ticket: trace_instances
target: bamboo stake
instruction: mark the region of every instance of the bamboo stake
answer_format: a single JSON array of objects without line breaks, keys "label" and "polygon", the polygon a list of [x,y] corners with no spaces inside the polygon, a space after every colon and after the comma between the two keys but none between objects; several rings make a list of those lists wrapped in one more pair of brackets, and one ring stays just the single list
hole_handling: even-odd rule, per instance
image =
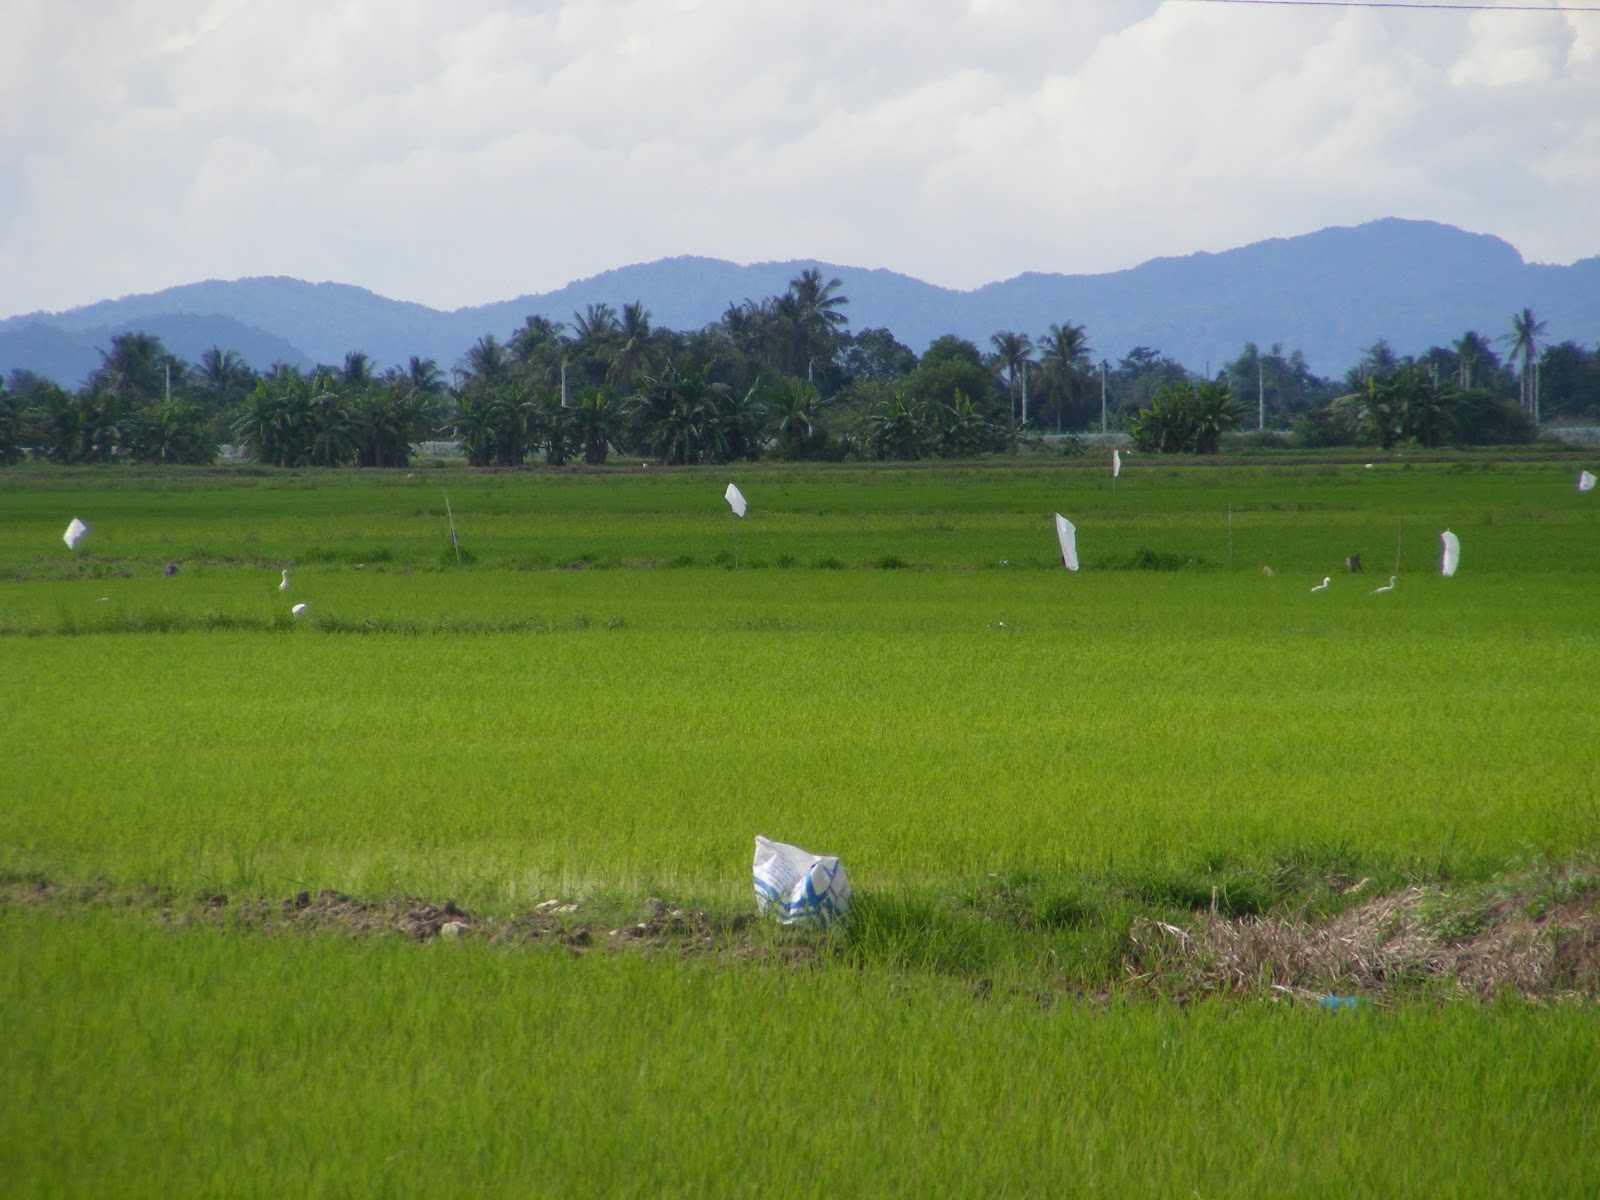
[{"label": "bamboo stake", "polygon": [[447,509],[447,514],[452,542],[458,567],[461,567],[461,556],[456,528],[453,521],[453,514],[447,494],[441,486],[441,493],[444,497]]}]

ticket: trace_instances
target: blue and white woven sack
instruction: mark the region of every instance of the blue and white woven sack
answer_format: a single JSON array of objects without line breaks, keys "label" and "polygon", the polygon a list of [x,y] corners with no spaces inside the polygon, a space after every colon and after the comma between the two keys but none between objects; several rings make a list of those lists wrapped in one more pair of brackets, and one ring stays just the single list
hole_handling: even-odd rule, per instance
[{"label": "blue and white woven sack", "polygon": [[825,927],[833,922],[847,920],[850,908],[851,889],[846,872],[836,856],[818,856],[795,846],[756,836],[753,866],[753,883],[759,909],[763,915],[773,915],[784,924],[813,923]]}]

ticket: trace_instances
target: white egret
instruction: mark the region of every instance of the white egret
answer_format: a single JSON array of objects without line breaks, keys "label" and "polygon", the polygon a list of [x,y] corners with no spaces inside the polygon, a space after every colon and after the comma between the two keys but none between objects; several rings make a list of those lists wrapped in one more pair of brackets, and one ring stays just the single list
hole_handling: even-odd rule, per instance
[{"label": "white egret", "polygon": [[1329,588],[1331,581],[1331,577],[1324,577],[1320,584],[1313,586],[1310,590],[1314,593],[1320,592]]},{"label": "white egret", "polygon": [[63,535],[64,542],[71,550],[75,550],[77,546],[87,534],[89,528],[79,519],[74,517]]},{"label": "white egret", "polygon": [[295,603],[291,610],[292,616],[297,618],[302,615],[308,606],[305,602]]},{"label": "white egret", "polygon": [[1391,576],[1387,585],[1380,586],[1372,591],[1372,595],[1385,594],[1394,590],[1397,581],[1397,577]]},{"label": "white egret", "polygon": [[288,591],[290,586],[289,579],[289,573],[288,569],[282,569],[281,581],[278,587],[279,592],[284,592]]}]

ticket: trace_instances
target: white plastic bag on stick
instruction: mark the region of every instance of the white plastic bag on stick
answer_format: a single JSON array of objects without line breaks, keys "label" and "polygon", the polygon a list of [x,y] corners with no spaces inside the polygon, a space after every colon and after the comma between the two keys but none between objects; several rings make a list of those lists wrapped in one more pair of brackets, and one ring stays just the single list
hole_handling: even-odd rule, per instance
[{"label": "white plastic bag on stick", "polygon": [[1592,490],[1596,487],[1597,477],[1587,470],[1581,470],[1577,487],[1578,492],[1587,492]]},{"label": "white plastic bag on stick", "polygon": [[1456,572],[1459,563],[1460,553],[1459,539],[1448,529],[1441,534],[1442,547],[1441,570],[1442,575],[1446,577],[1452,577]]},{"label": "white plastic bag on stick", "polygon": [[1061,558],[1064,567],[1070,571],[1079,571],[1079,562],[1076,544],[1076,527],[1058,512],[1054,518]]},{"label": "white plastic bag on stick", "polygon": [[837,857],[815,855],[798,847],[756,836],[752,873],[758,908],[762,914],[775,916],[784,924],[813,922],[821,926],[848,919],[851,900],[851,889],[845,870]]},{"label": "white plastic bag on stick", "polygon": [[736,485],[730,482],[725,492],[725,497],[735,516],[743,518],[747,512],[747,501]]},{"label": "white plastic bag on stick", "polygon": [[63,540],[70,550],[75,550],[77,546],[87,534],[88,528],[79,518],[74,517],[67,528],[63,535]]}]

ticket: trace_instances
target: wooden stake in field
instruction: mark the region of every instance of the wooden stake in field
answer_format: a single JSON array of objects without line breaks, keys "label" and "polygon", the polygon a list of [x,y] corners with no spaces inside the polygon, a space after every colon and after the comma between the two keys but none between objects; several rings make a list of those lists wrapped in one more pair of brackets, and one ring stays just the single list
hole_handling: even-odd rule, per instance
[{"label": "wooden stake in field", "polygon": [[457,533],[453,520],[453,514],[447,494],[441,486],[441,493],[445,500],[452,544],[454,549],[457,566],[461,567],[461,557]]},{"label": "wooden stake in field", "polygon": [[1398,519],[1397,532],[1397,545],[1395,569],[1395,574],[1399,575],[1401,566],[1401,556],[1403,540],[1403,517]]},{"label": "wooden stake in field", "polygon": [[730,507],[733,523],[733,537],[735,569],[739,568],[738,527],[739,522],[747,513],[747,502],[736,485],[730,482],[724,496]]}]

